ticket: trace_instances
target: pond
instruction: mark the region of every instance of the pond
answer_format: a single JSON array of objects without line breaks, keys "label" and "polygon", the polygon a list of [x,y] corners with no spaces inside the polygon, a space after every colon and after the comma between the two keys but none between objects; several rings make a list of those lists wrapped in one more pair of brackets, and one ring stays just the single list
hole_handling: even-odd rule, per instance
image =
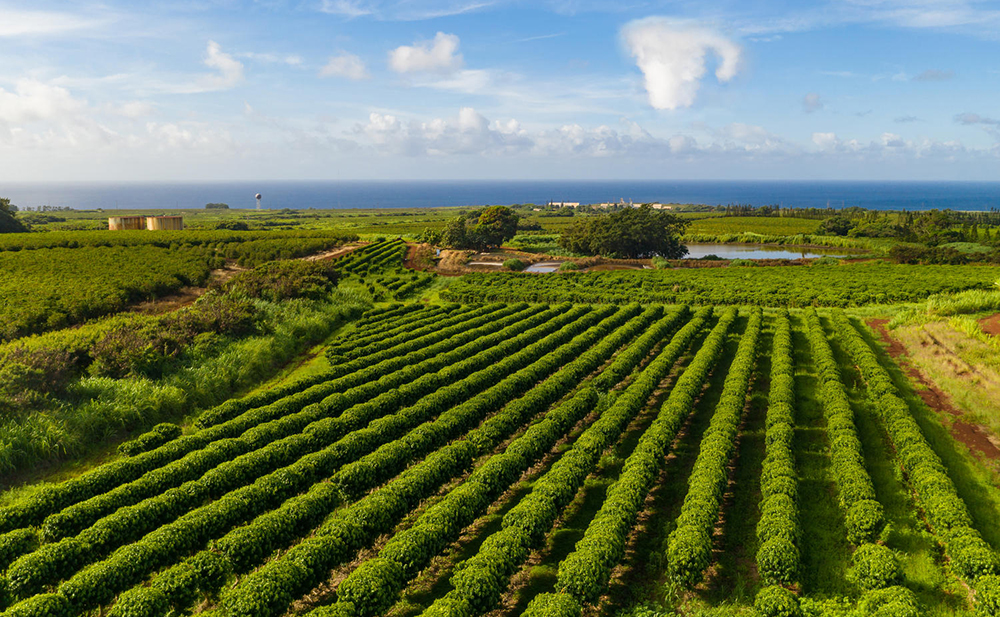
[{"label": "pond", "polygon": [[525,272],[546,273],[556,272],[563,262],[541,262],[539,263],[532,264],[525,268]]},{"label": "pond", "polygon": [[692,244],[687,245],[689,252],[685,259],[697,259],[709,255],[716,255],[724,259],[784,259],[817,258],[826,256],[845,257],[852,252],[845,249],[829,249],[806,247],[759,245],[755,244]]}]

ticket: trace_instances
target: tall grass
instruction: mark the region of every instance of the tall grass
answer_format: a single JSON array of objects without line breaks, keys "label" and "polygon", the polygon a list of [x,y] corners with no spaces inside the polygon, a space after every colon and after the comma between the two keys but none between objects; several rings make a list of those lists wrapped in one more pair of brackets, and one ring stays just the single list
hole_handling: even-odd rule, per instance
[{"label": "tall grass", "polygon": [[120,379],[88,376],[72,381],[65,399],[52,400],[49,408],[0,420],[0,473],[7,474],[35,465],[82,455],[114,439],[146,428],[164,420],[176,420],[218,403],[271,377],[285,364],[304,350],[327,338],[343,323],[358,316],[370,303],[370,299],[358,290],[344,289],[336,291],[326,300],[289,300],[281,303],[257,302],[258,309],[265,315],[265,333],[237,339],[221,338],[213,344],[190,351],[180,358],[175,369],[159,381],[137,376]]},{"label": "tall grass", "polygon": [[942,294],[928,297],[927,306],[928,313],[935,315],[946,316],[975,313],[985,311],[1000,311],[1000,279],[994,285],[993,289],[983,290],[979,289],[969,290],[953,294]]}]

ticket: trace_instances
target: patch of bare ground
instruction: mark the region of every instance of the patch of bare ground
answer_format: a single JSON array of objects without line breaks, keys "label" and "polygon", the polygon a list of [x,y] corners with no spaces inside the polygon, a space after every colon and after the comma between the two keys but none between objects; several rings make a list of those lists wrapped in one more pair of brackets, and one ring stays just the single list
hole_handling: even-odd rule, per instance
[{"label": "patch of bare ground", "polygon": [[992,336],[1000,337],[1000,312],[989,317],[979,320],[980,326],[984,332]]},{"label": "patch of bare ground", "polygon": [[360,243],[353,245],[348,245],[339,247],[335,249],[308,256],[302,259],[305,261],[309,261],[332,260],[347,254],[361,247]]},{"label": "patch of bare ground", "polygon": [[[887,346],[887,351],[913,382],[919,385],[915,390],[927,406],[934,410],[940,417],[951,421],[945,422],[954,438],[967,446],[974,455],[983,462],[1000,462],[1000,449],[997,438],[989,433],[984,426],[966,421],[963,413],[954,406],[947,394],[912,365],[906,346],[891,336],[885,319],[870,319],[867,323]],[[930,332],[924,331],[919,344],[930,354],[939,360],[939,366],[957,379],[969,379],[970,375],[977,374],[985,377],[976,386],[1000,389],[1000,385],[974,367],[966,363]]]},{"label": "patch of bare ground", "polygon": [[409,244],[407,247],[407,254],[405,258],[404,265],[407,269],[425,271],[435,268],[434,257],[435,259],[434,249],[428,244],[422,243],[420,244]]}]

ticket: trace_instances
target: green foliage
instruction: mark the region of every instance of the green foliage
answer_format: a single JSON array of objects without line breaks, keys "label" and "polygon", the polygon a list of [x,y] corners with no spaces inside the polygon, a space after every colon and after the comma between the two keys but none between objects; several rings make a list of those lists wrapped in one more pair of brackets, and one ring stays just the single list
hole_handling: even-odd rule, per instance
[{"label": "green foliage", "polygon": [[847,529],[849,541],[856,545],[860,545],[877,541],[885,526],[884,509],[880,503],[871,499],[864,499],[855,502],[848,508],[845,523]]},{"label": "green foliage", "polygon": [[1000,615],[1000,576],[994,575],[982,576],[976,583],[975,588],[975,603],[979,614],[984,616],[993,617]]},{"label": "green foliage", "polygon": [[671,267],[670,263],[666,258],[659,256],[654,256],[651,261],[654,268],[658,270],[668,269]]},{"label": "green foliage", "polygon": [[472,302],[506,301],[624,303],[637,301],[644,303],[717,305],[729,304],[800,307],[817,306],[859,306],[876,303],[919,301],[934,293],[990,288],[1000,275],[1000,268],[981,266],[901,266],[877,261],[847,265],[802,267],[766,266],[754,268],[752,272],[739,268],[677,268],[665,270],[620,271],[575,273],[567,276],[537,276],[527,273],[472,273],[452,281],[442,295],[453,301]]},{"label": "green foliage", "polygon": [[18,207],[12,205],[10,198],[0,198],[0,234],[5,233],[10,233],[25,232],[29,230],[15,217],[15,213]]},{"label": "green foliage", "polygon": [[[734,453],[735,440],[745,404],[747,391],[757,360],[757,348],[763,321],[762,311],[757,309],[752,311],[735,356],[729,368],[721,396],[717,404],[709,426],[703,436],[698,455],[688,482],[688,489],[675,530],[670,535],[667,543],[668,573],[673,579],[689,586],[698,583],[709,563],[711,551],[711,531],[718,517],[728,476],[726,469]],[[705,346],[716,345],[721,348],[723,340],[713,341],[706,339]],[[720,323],[735,313],[730,310]]]},{"label": "green foliage", "polygon": [[504,261],[503,263],[503,267],[509,270],[514,271],[520,271],[524,270],[527,266],[527,264],[521,260],[516,258],[512,258]]},{"label": "green foliage", "polygon": [[582,617],[582,608],[573,596],[563,593],[548,593],[536,596],[529,604],[522,617]]},{"label": "green foliage", "polygon": [[649,204],[636,208],[629,208],[608,214],[583,219],[574,224],[559,240],[560,246],[579,254],[627,258],[639,258],[657,256],[669,258],[681,258],[688,252],[679,239],[689,222],[666,211],[653,209]]},{"label": "green foliage", "polygon": [[204,206],[206,210],[229,210],[229,205],[225,203],[208,203]]},{"label": "green foliage", "polygon": [[517,234],[519,217],[513,209],[505,206],[491,206],[479,211],[474,224],[470,225],[471,221],[466,216],[460,216],[450,221],[441,236],[442,243],[450,247],[468,249],[485,250],[496,247],[513,238]]},{"label": "green foliage", "polygon": [[158,447],[180,436],[182,431],[180,427],[175,424],[167,423],[162,423],[155,426],[148,432],[141,435],[135,439],[123,443],[118,446],[117,452],[124,456],[132,456]]},{"label": "green foliage", "polygon": [[860,546],[855,550],[852,557],[853,563],[852,577],[859,587],[864,590],[882,589],[894,585],[900,580],[902,575],[899,564],[893,551],[883,545],[867,543]]},{"label": "green foliage", "polygon": [[332,262],[322,261],[280,261],[265,264],[249,271],[240,273],[225,283],[222,288],[227,294],[276,302],[292,298],[321,298],[326,295],[335,287],[338,277],[338,270]]},{"label": "green foliage", "polygon": [[779,586],[769,586],[761,589],[757,594],[754,601],[754,607],[760,617],[801,617],[803,613],[799,605],[798,598],[789,590]]},{"label": "green foliage", "polygon": [[918,617],[923,614],[920,610],[920,606],[914,593],[905,587],[897,586],[891,586],[886,588],[869,591],[864,594],[859,604],[860,613],[866,617]]},{"label": "green foliage", "polygon": [[568,272],[577,271],[581,269],[579,265],[575,262],[571,261],[568,261],[561,263],[558,269],[561,272]]},{"label": "green foliage", "polygon": [[847,236],[856,225],[851,219],[843,216],[836,216],[825,219],[816,230],[819,233],[824,235]]}]

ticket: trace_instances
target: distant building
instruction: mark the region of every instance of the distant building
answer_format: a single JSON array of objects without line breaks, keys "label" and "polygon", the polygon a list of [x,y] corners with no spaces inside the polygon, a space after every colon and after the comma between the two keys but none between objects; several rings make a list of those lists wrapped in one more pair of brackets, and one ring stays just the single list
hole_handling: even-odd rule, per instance
[{"label": "distant building", "polygon": [[109,230],[183,230],[183,216],[121,216],[119,217],[109,217],[108,222]]},{"label": "distant building", "polygon": [[546,205],[554,207],[569,207],[576,208],[580,206],[580,202],[557,202],[551,201]]}]

